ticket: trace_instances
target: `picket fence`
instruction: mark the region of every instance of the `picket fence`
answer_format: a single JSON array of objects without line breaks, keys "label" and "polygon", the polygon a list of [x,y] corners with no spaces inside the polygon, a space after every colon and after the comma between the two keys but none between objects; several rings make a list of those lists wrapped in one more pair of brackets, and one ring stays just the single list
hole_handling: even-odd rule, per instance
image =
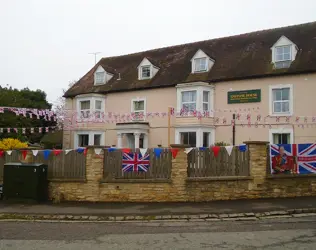
[{"label": "picket fence", "polygon": [[[172,162],[172,154],[170,149],[163,149],[159,157],[156,156],[153,149],[148,149],[147,153],[150,155],[150,165],[147,172],[122,172],[122,157],[123,152],[121,150],[117,150],[110,152],[107,148],[104,151],[104,168],[103,175],[104,179],[108,180],[123,179],[170,179],[171,174]],[[140,153],[138,149],[130,151],[132,152]]]},{"label": "picket fence", "polygon": [[225,148],[226,147],[221,147],[219,152],[217,156],[215,156],[213,151],[209,149],[203,149],[195,148],[190,151],[187,156],[188,160],[188,177],[211,177],[246,176],[250,176],[249,161],[249,151],[241,152],[237,145],[232,151],[230,156]]},{"label": "picket fence", "polygon": [[[47,159],[45,159],[43,151],[39,151],[37,155],[32,157],[32,163],[42,163],[47,164],[48,168],[48,180],[85,180],[86,172],[86,159],[83,153],[79,153],[74,150],[65,154],[65,151],[62,151],[59,155],[55,156],[52,151]],[[4,179],[3,178],[3,169],[5,163],[14,162],[21,162],[22,154],[18,151],[12,151],[11,156],[5,153],[4,157],[0,157],[0,180]]]}]

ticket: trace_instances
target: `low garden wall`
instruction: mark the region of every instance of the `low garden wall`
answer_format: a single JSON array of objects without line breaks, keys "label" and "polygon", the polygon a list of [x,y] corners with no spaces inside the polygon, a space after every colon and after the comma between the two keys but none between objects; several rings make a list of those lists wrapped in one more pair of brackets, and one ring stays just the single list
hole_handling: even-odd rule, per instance
[{"label": "low garden wall", "polygon": [[[95,147],[89,147],[86,156],[86,164],[85,179],[76,181],[54,180],[50,181],[50,195],[52,199],[61,200],[77,201],[128,202],[169,202],[192,201],[198,202],[216,200],[241,199],[247,199],[277,197],[316,196],[316,174],[312,175],[277,175],[271,176],[267,169],[268,154],[266,142],[247,142],[248,161],[249,169],[243,166],[241,174],[227,174],[223,176],[205,175],[192,176],[190,169],[192,166],[185,150],[186,146],[182,145],[172,145],[172,148],[177,150],[176,157],[174,158],[166,156],[166,162],[168,158],[172,164],[160,165],[157,163],[150,174],[140,175],[131,175],[127,179],[114,173],[118,171],[112,168],[116,164],[121,164],[107,159],[109,158],[108,151]],[[161,170],[156,170],[160,167],[169,173],[160,175]],[[217,166],[225,168],[225,162]],[[171,156],[171,152],[165,154]]]}]

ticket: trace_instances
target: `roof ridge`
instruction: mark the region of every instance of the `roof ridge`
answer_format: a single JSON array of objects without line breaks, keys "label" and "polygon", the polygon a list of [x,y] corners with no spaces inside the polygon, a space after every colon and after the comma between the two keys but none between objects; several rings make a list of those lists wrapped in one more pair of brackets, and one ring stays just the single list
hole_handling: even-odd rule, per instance
[{"label": "roof ridge", "polygon": [[254,31],[238,34],[228,36],[218,37],[215,38],[186,43],[168,46],[145,50],[126,54],[118,55],[119,56],[102,57],[98,63],[99,63],[103,60],[116,58],[135,55],[142,54],[148,52],[152,52],[157,51],[163,49],[170,49],[179,47],[183,46],[192,45],[197,43],[201,43],[211,41],[217,41],[215,40],[230,38],[253,34],[260,32],[265,32],[282,29],[292,27],[302,26],[311,24],[316,23],[316,21],[311,21],[313,22],[302,23],[293,25],[289,25],[285,26],[272,28]]}]

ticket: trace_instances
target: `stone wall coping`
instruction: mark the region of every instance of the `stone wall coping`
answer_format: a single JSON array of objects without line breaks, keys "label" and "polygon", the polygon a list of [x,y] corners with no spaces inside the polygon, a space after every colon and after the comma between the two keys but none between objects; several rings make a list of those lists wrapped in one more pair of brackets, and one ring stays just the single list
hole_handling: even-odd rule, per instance
[{"label": "stone wall coping", "polygon": [[64,183],[68,182],[66,183],[71,182],[69,183],[74,182],[80,182],[85,183],[88,181],[85,179],[50,179],[47,181],[52,182],[66,182]]},{"label": "stone wall coping", "polygon": [[190,177],[186,179],[186,181],[191,182],[200,182],[217,181],[230,181],[247,180],[253,180],[253,177],[249,176],[220,176],[216,177]]},{"label": "stone wall coping", "polygon": [[278,175],[271,175],[271,174],[266,176],[267,179],[287,179],[304,178],[316,178],[316,174],[294,174]]},{"label": "stone wall coping", "polygon": [[267,145],[271,142],[265,141],[246,141],[243,143],[248,145],[251,144],[263,145]]},{"label": "stone wall coping", "polygon": [[182,144],[170,144],[170,147],[173,148],[191,148],[191,146],[190,145]]},{"label": "stone wall coping", "polygon": [[99,181],[101,182],[99,183],[132,183],[130,184],[137,183],[170,183],[173,181],[170,179],[103,179]]}]

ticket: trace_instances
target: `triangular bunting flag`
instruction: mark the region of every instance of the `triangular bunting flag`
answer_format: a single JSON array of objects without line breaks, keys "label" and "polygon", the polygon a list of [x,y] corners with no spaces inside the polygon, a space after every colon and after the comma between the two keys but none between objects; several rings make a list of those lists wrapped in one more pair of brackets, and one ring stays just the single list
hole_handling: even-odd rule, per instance
[{"label": "triangular bunting flag", "polygon": [[62,153],[62,150],[53,150],[54,155],[57,156]]},{"label": "triangular bunting flag", "polygon": [[206,147],[199,147],[199,150],[202,151],[206,150]]},{"label": "triangular bunting flag", "polygon": [[113,152],[117,149],[112,147],[110,148],[108,148],[108,152]]},{"label": "triangular bunting flag", "polygon": [[239,144],[239,149],[241,152],[245,152],[247,149],[247,148],[246,144],[241,144],[240,146]]},{"label": "triangular bunting flag", "polygon": [[173,158],[176,158],[177,154],[179,151],[179,149],[173,148],[172,147],[171,151]]},{"label": "triangular bunting flag", "polygon": [[129,148],[122,148],[122,152],[126,153],[130,153],[131,151],[131,149]]},{"label": "triangular bunting flag", "polygon": [[6,151],[8,155],[11,155],[12,153],[12,151],[10,150],[8,151]]},{"label": "triangular bunting flag", "polygon": [[3,157],[4,153],[5,152],[1,150],[0,153],[0,157]]},{"label": "triangular bunting flag", "polygon": [[146,153],[148,149],[146,148],[141,148],[139,149],[142,156],[144,156]]},{"label": "triangular bunting flag", "polygon": [[86,156],[88,151],[88,148],[84,148],[84,153],[83,151],[84,156]]},{"label": "triangular bunting flag", "polygon": [[51,150],[45,150],[43,151],[44,157],[45,158],[43,159],[48,160]]},{"label": "triangular bunting flag", "polygon": [[225,146],[225,148],[229,156],[231,155],[233,148],[233,146]]},{"label": "triangular bunting flag", "polygon": [[185,148],[185,151],[183,151],[187,154],[190,153],[193,149],[194,148]]},{"label": "triangular bunting flag", "polygon": [[23,159],[25,159],[27,154],[27,151],[25,150],[20,151],[22,152]]},{"label": "triangular bunting flag", "polygon": [[39,151],[37,150],[32,150],[33,156],[37,156]]},{"label": "triangular bunting flag", "polygon": [[65,151],[65,155],[66,155],[74,149],[68,149],[66,150]]},{"label": "triangular bunting flag", "polygon": [[220,151],[220,146],[213,146],[212,149],[213,152],[215,157],[217,157]]},{"label": "triangular bunting flag", "polygon": [[156,157],[160,157],[161,154],[163,150],[162,148],[154,148],[154,153]]},{"label": "triangular bunting flag", "polygon": [[102,151],[102,148],[94,148],[94,150],[95,154],[100,155]]},{"label": "triangular bunting flag", "polygon": [[84,150],[84,148],[79,148],[75,151],[78,153],[84,153],[85,148]]}]

